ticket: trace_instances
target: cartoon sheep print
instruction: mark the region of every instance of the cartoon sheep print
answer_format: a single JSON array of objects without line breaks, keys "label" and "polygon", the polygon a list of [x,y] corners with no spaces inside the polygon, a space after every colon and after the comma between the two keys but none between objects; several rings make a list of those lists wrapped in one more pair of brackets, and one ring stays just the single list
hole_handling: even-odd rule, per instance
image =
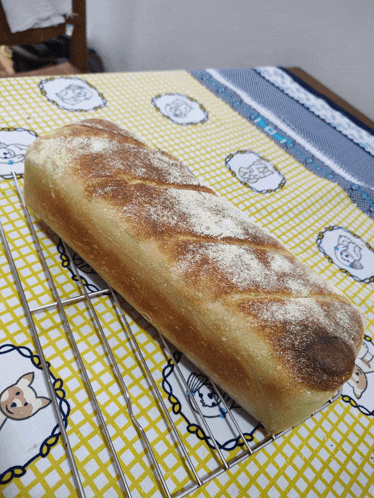
[{"label": "cartoon sheep print", "polygon": [[13,172],[17,174],[22,174],[24,171],[24,161],[27,148],[37,137],[36,133],[30,130],[21,128],[4,128],[0,130],[0,175],[7,177]]},{"label": "cartoon sheep print", "polygon": [[43,80],[39,83],[39,85],[41,92],[49,101],[53,102],[59,107],[64,110],[73,111],[88,111],[97,109],[106,105],[106,102],[102,94],[86,81],[83,79],[75,77],[56,77]]}]

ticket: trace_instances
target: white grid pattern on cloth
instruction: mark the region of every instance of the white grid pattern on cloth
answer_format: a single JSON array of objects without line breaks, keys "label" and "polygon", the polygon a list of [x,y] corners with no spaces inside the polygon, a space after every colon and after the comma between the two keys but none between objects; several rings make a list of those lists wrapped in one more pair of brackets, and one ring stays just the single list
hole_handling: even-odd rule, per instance
[{"label": "white grid pattern on cloth", "polygon": [[[328,225],[342,225],[370,243],[373,231],[373,221],[361,213],[338,186],[314,176],[261,132],[239,116],[186,73],[176,71],[160,73],[87,75],[83,77],[104,94],[108,105],[98,110],[80,113],[64,111],[47,101],[38,90],[38,78],[15,79],[2,81],[3,126],[25,127],[41,134],[81,118],[102,117],[122,124],[159,148],[165,149],[182,159],[205,183],[214,187],[257,222],[279,237],[299,258],[335,284],[338,288],[368,311],[369,324],[368,333],[373,331],[373,289],[344,275],[322,256],[315,244],[317,233]],[[291,433],[196,491],[193,496],[278,496],[367,496],[372,490],[371,480],[373,475],[371,420],[344,403],[338,402]],[[113,466],[102,465],[103,446],[84,388],[74,375],[74,363],[63,338],[60,320],[49,311],[37,318],[43,334],[43,345],[54,369],[63,380],[74,410],[69,419],[69,432],[77,434],[75,448],[85,473],[87,496],[115,496],[119,487],[112,484]],[[137,476],[132,485],[133,496],[141,496],[141,489],[150,497],[159,495],[154,477],[148,473],[149,463],[126,414],[119,409],[118,390],[108,368],[101,344],[83,304],[73,304],[66,309],[103,410],[113,432],[116,449],[127,466],[129,476]],[[179,459],[162,418],[147,392],[147,385],[129,342],[118,338],[119,330],[107,297],[100,297],[95,302],[134,402],[135,409],[140,413],[146,400],[153,407],[142,414],[161,462],[167,453]],[[31,304],[42,305],[52,298],[33,253],[25,242],[24,221],[16,194],[8,182],[1,190],[2,218],[25,283]],[[62,445],[52,447],[49,457],[31,465],[25,475],[4,487],[4,496],[39,496],[43,489],[51,496],[64,496],[73,490]],[[286,177],[286,186],[271,195],[255,194],[233,177],[225,166],[225,157],[239,150],[251,150],[271,161]],[[1,302],[0,317],[4,325],[0,342],[11,341],[19,345],[30,345],[30,339],[24,314],[14,289],[13,279],[4,258],[0,283]],[[172,92],[183,93],[197,99],[209,111],[209,120],[202,126],[182,127],[174,124],[155,111],[150,102],[154,95]],[[57,250],[46,233],[42,244],[63,297],[76,294],[76,288],[60,265]],[[146,333],[129,317],[136,334],[142,341],[142,349],[152,372],[159,372],[165,361],[151,329]],[[217,464],[214,453],[193,435],[187,434],[184,439],[202,472],[210,472]],[[166,482],[178,490],[188,480],[170,458],[171,468],[164,467]],[[183,431],[185,424],[181,421],[176,425]],[[308,216],[302,214],[307,208]]]}]

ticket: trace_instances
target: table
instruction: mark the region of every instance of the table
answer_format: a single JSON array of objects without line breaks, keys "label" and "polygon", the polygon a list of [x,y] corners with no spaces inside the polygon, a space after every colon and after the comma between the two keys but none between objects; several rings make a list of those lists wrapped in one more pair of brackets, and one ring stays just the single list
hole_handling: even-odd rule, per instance
[{"label": "table", "polygon": [[[0,418],[0,484],[3,497],[74,497],[81,482],[81,496],[126,496],[126,487],[132,496],[255,497],[343,497],[373,496],[374,444],[374,134],[369,121],[363,122],[328,97],[324,97],[287,68],[263,67],[247,69],[94,74],[0,79],[0,162],[2,170],[0,218],[3,227],[0,284],[0,394],[15,384],[37,408],[25,419]],[[106,118],[123,125],[150,143],[179,157],[204,182],[248,214],[250,218],[277,236],[296,256],[335,285],[363,310],[368,321],[363,347],[357,360],[357,376],[344,386],[338,400],[290,432],[273,440],[227,396],[214,407],[200,406],[211,435],[190,400],[197,391],[204,397],[213,392],[210,382],[176,351],[169,351],[156,331],[134,310],[124,303],[124,316],[105,283],[32,214],[29,220],[22,205],[23,160],[27,146],[39,135],[71,122],[89,117]],[[34,229],[50,274],[52,285],[33,237]],[[247,445],[253,449],[264,441],[268,444],[248,457]],[[115,361],[124,382],[123,387],[111,365]],[[67,444],[57,424],[58,416],[66,430]],[[179,379],[178,368],[185,374],[186,385]],[[45,359],[50,373],[40,369]],[[157,461],[152,461],[147,440]],[[126,390],[132,406],[126,405]],[[81,479],[71,469],[75,464]]]}]

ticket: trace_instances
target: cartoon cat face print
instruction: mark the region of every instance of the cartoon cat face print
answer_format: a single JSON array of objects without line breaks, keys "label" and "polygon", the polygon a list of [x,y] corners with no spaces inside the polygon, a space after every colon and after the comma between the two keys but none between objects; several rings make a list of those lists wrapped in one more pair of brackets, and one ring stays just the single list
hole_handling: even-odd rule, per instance
[{"label": "cartoon cat face print", "polygon": [[269,166],[269,165],[260,158],[251,165],[246,168],[241,166],[239,169],[239,174],[245,183],[253,184],[273,174],[273,170]]},{"label": "cartoon cat face print", "polygon": [[30,386],[34,379],[34,373],[30,372],[19,378],[16,383],[6,388],[0,395],[0,411],[6,418],[14,420],[24,420],[36,414],[39,410],[48,406],[52,402],[49,398],[38,396],[35,390]]},{"label": "cartoon cat face print", "polygon": [[267,193],[272,192],[283,186],[286,180],[283,175],[273,164],[254,152],[249,150],[240,150],[233,154],[229,154],[225,160],[226,167],[242,182],[254,191],[260,193]]},{"label": "cartoon cat face print", "polygon": [[28,147],[18,144],[8,144],[0,143],[0,164],[12,164],[22,162],[24,161],[26,151]]}]

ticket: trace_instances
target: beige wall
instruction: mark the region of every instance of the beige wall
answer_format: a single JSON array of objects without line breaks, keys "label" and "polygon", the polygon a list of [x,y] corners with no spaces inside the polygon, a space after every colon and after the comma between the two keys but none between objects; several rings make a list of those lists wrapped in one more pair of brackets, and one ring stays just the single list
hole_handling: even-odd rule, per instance
[{"label": "beige wall", "polygon": [[104,0],[88,0],[88,41],[101,55],[108,71],[138,71],[172,69],[194,69],[234,67],[249,67],[265,65],[300,66],[357,108],[374,120],[374,0]]}]

